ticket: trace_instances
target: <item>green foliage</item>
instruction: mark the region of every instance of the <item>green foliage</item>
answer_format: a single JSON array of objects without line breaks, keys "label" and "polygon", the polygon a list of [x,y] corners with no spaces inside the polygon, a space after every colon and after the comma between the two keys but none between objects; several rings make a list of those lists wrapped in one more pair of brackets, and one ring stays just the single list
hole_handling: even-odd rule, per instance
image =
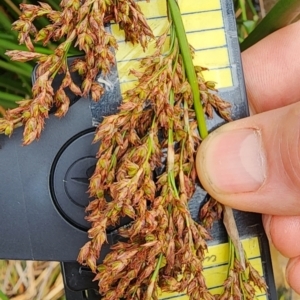
[{"label": "green foliage", "polygon": [[[17,37],[17,33],[11,30],[11,24],[18,19],[21,13],[18,5],[23,1],[19,0],[0,0],[0,59],[0,105],[5,108],[11,108],[16,106],[15,102],[25,98],[30,98],[31,92],[31,73],[35,63],[26,63],[12,62],[5,54],[5,50],[26,50],[25,45],[19,45]],[[49,49],[41,48],[38,51],[49,53]],[[37,27],[45,24],[45,20],[41,20]],[[33,4],[35,4],[34,1],[26,1]],[[53,2],[52,0],[47,2]],[[54,1],[59,2],[59,0]]]},{"label": "green foliage", "polygon": [[253,30],[256,26],[259,20],[257,9],[253,3],[253,0],[234,0],[234,6],[236,14],[236,18],[238,34],[239,39],[240,43],[244,41]]},{"label": "green foliage", "polygon": [[241,50],[243,51],[259,41],[271,33],[293,22],[300,14],[300,5],[299,0],[279,0],[270,11],[255,28],[248,37],[248,38],[244,40],[241,44]]}]

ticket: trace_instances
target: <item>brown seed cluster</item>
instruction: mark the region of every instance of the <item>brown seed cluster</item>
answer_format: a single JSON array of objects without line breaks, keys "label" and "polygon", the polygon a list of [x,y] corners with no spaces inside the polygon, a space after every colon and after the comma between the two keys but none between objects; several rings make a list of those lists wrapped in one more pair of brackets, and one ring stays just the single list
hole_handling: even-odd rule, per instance
[{"label": "brown seed cluster", "polygon": [[209,199],[203,206],[199,211],[199,220],[200,218],[202,224],[205,228],[210,229],[212,228],[214,222],[219,220],[222,218],[223,206],[219,202],[214,199],[210,197]]},{"label": "brown seed cluster", "polygon": [[[192,219],[188,207],[188,202],[194,191],[196,176],[194,163],[196,150],[201,140],[196,132],[197,126],[193,109],[193,99],[190,86],[185,76],[184,67],[176,41],[171,46],[171,50],[164,56],[163,50],[167,42],[168,31],[156,41],[156,53],[141,60],[141,71],[130,71],[139,79],[136,88],[126,91],[119,113],[106,117],[96,132],[95,141],[101,141],[96,169],[90,181],[90,194],[94,199],[86,209],[89,213],[87,220],[93,225],[88,233],[91,240],[81,249],[78,259],[80,263],[88,265],[97,275],[95,279],[99,281],[99,290],[105,299],[158,299],[158,290],[167,291],[187,292],[191,299],[213,299],[206,286],[202,271],[202,261],[207,247],[206,242],[210,237],[206,229]],[[126,215],[133,220],[130,225],[119,230],[119,235],[127,239],[127,242],[118,242],[100,265],[96,265],[103,245],[107,241],[106,231],[110,226],[114,226]],[[204,87],[208,95],[211,84],[204,81],[203,77],[199,77],[199,88]],[[154,174],[157,169],[162,169],[161,174]],[[176,33],[171,25],[171,35]]]},{"label": "brown seed cluster", "polygon": [[[127,40],[133,43],[140,43],[145,49],[149,39],[153,37],[152,33],[139,7],[134,0],[62,0],[60,3],[61,11],[53,10],[50,5],[39,1],[39,5],[21,4],[22,15],[13,25],[13,29],[19,31],[19,42],[26,45],[30,52],[20,51],[7,51],[6,54],[10,56],[12,60],[20,61],[37,60],[39,66],[35,75],[37,79],[34,85],[32,99],[21,102],[19,107],[11,110],[0,119],[0,133],[11,135],[15,127],[25,125],[23,143],[26,145],[39,138],[50,109],[56,107],[56,116],[61,117],[67,113],[70,101],[64,89],[69,88],[75,95],[86,96],[90,94],[93,100],[99,100],[104,91],[102,85],[94,80],[99,73],[107,74],[115,62],[114,51],[117,47],[116,40],[106,27],[106,23],[112,21],[119,24],[120,28],[125,30]],[[34,42],[41,42],[45,45],[52,41],[57,42],[63,40],[51,55],[45,55],[34,52]],[[71,46],[78,47],[84,54],[84,58],[75,60],[70,70],[67,63],[67,55]],[[47,17],[51,23],[39,31],[34,25],[34,20],[43,16]],[[52,86],[53,79],[57,73],[66,74],[58,91],[53,91]],[[76,86],[69,74],[75,70],[84,78],[81,87]]]},{"label": "brown seed cluster", "polygon": [[230,269],[228,277],[224,284],[224,291],[222,295],[216,297],[217,300],[241,300],[239,299],[251,300],[255,299],[256,291],[254,287],[256,287],[264,292],[268,289],[264,280],[260,275],[253,267],[250,262],[246,260],[246,269],[243,268],[241,264],[236,257],[234,260],[234,265],[232,269]]}]

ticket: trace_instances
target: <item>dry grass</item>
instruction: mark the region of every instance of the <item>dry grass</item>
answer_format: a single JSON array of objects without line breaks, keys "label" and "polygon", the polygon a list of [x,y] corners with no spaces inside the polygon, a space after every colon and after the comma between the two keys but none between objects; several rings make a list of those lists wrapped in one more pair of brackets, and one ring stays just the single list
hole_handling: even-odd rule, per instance
[{"label": "dry grass", "polygon": [[57,262],[19,261],[0,261],[0,299],[5,300],[9,299],[12,300],[63,300],[64,288],[62,276],[60,270],[60,264]]}]

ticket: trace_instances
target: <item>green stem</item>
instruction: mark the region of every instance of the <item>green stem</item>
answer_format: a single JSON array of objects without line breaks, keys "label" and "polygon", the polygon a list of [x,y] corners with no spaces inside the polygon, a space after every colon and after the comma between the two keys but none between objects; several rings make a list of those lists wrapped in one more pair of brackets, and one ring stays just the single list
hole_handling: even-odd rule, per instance
[{"label": "green stem", "polygon": [[[174,171],[174,163],[175,153],[174,149],[173,124],[174,122],[172,118],[169,118],[168,125],[169,126],[168,133],[168,153],[167,158],[168,182],[177,197],[178,195],[179,197],[178,193],[175,180]],[[174,105],[174,92],[171,88],[169,99],[169,103],[172,108]]]},{"label": "green stem", "polygon": [[63,50],[64,51],[63,56],[59,61],[50,68],[51,78],[54,78],[57,74],[62,66],[63,66],[65,63],[67,67],[67,62],[68,52],[76,36],[75,31],[73,31],[68,38],[64,43],[65,43]]},{"label": "green stem", "polygon": [[161,253],[158,260],[155,270],[151,277],[151,281],[152,281],[156,280],[161,264],[163,256],[163,254]]},{"label": "green stem", "polygon": [[255,8],[253,4],[253,1],[251,0],[247,0],[248,6],[249,6],[251,11],[253,15],[253,16],[257,16],[257,13]]},{"label": "green stem", "polygon": [[[234,267],[235,252],[235,248],[231,239],[229,235],[228,237],[229,251],[229,266],[228,270],[233,269]],[[228,273],[227,278],[229,275],[229,270]]]},{"label": "green stem", "polygon": [[205,117],[200,97],[198,82],[189,45],[184,27],[182,20],[181,13],[176,0],[167,0],[168,6],[173,23],[174,23],[180,49],[186,72],[187,77],[190,84],[193,96],[194,108],[196,115],[199,130],[201,138],[204,139],[208,134]]},{"label": "green stem", "polygon": [[153,292],[155,283],[157,281],[158,277],[158,275],[160,268],[163,256],[163,254],[161,253],[158,260],[153,273],[150,280],[150,284],[149,285],[144,299],[146,300],[150,300],[154,298],[152,296]]},{"label": "green stem", "polygon": [[245,4],[245,0],[239,0],[239,4],[242,12],[242,20],[245,21],[247,20],[247,14]]},{"label": "green stem", "polygon": [[242,52],[247,49],[271,33],[291,23],[300,13],[300,9],[299,0],[279,0],[265,17],[250,34],[244,41],[240,46]]}]

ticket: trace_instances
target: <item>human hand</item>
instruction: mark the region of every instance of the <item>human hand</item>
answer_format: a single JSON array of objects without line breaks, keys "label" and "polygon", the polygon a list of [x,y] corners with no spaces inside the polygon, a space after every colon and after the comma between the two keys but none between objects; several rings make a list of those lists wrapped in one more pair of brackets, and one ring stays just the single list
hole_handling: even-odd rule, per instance
[{"label": "human hand", "polygon": [[224,204],[240,210],[262,213],[264,226],[269,239],[278,250],[285,256],[290,258],[286,271],[287,281],[296,292],[300,293],[300,245],[299,241],[300,225],[300,101],[300,71],[300,21],[272,34],[243,53],[242,57],[248,98],[252,115],[247,118],[229,123],[216,130],[204,140],[198,151],[196,165],[200,180],[207,192],[217,200]]}]

